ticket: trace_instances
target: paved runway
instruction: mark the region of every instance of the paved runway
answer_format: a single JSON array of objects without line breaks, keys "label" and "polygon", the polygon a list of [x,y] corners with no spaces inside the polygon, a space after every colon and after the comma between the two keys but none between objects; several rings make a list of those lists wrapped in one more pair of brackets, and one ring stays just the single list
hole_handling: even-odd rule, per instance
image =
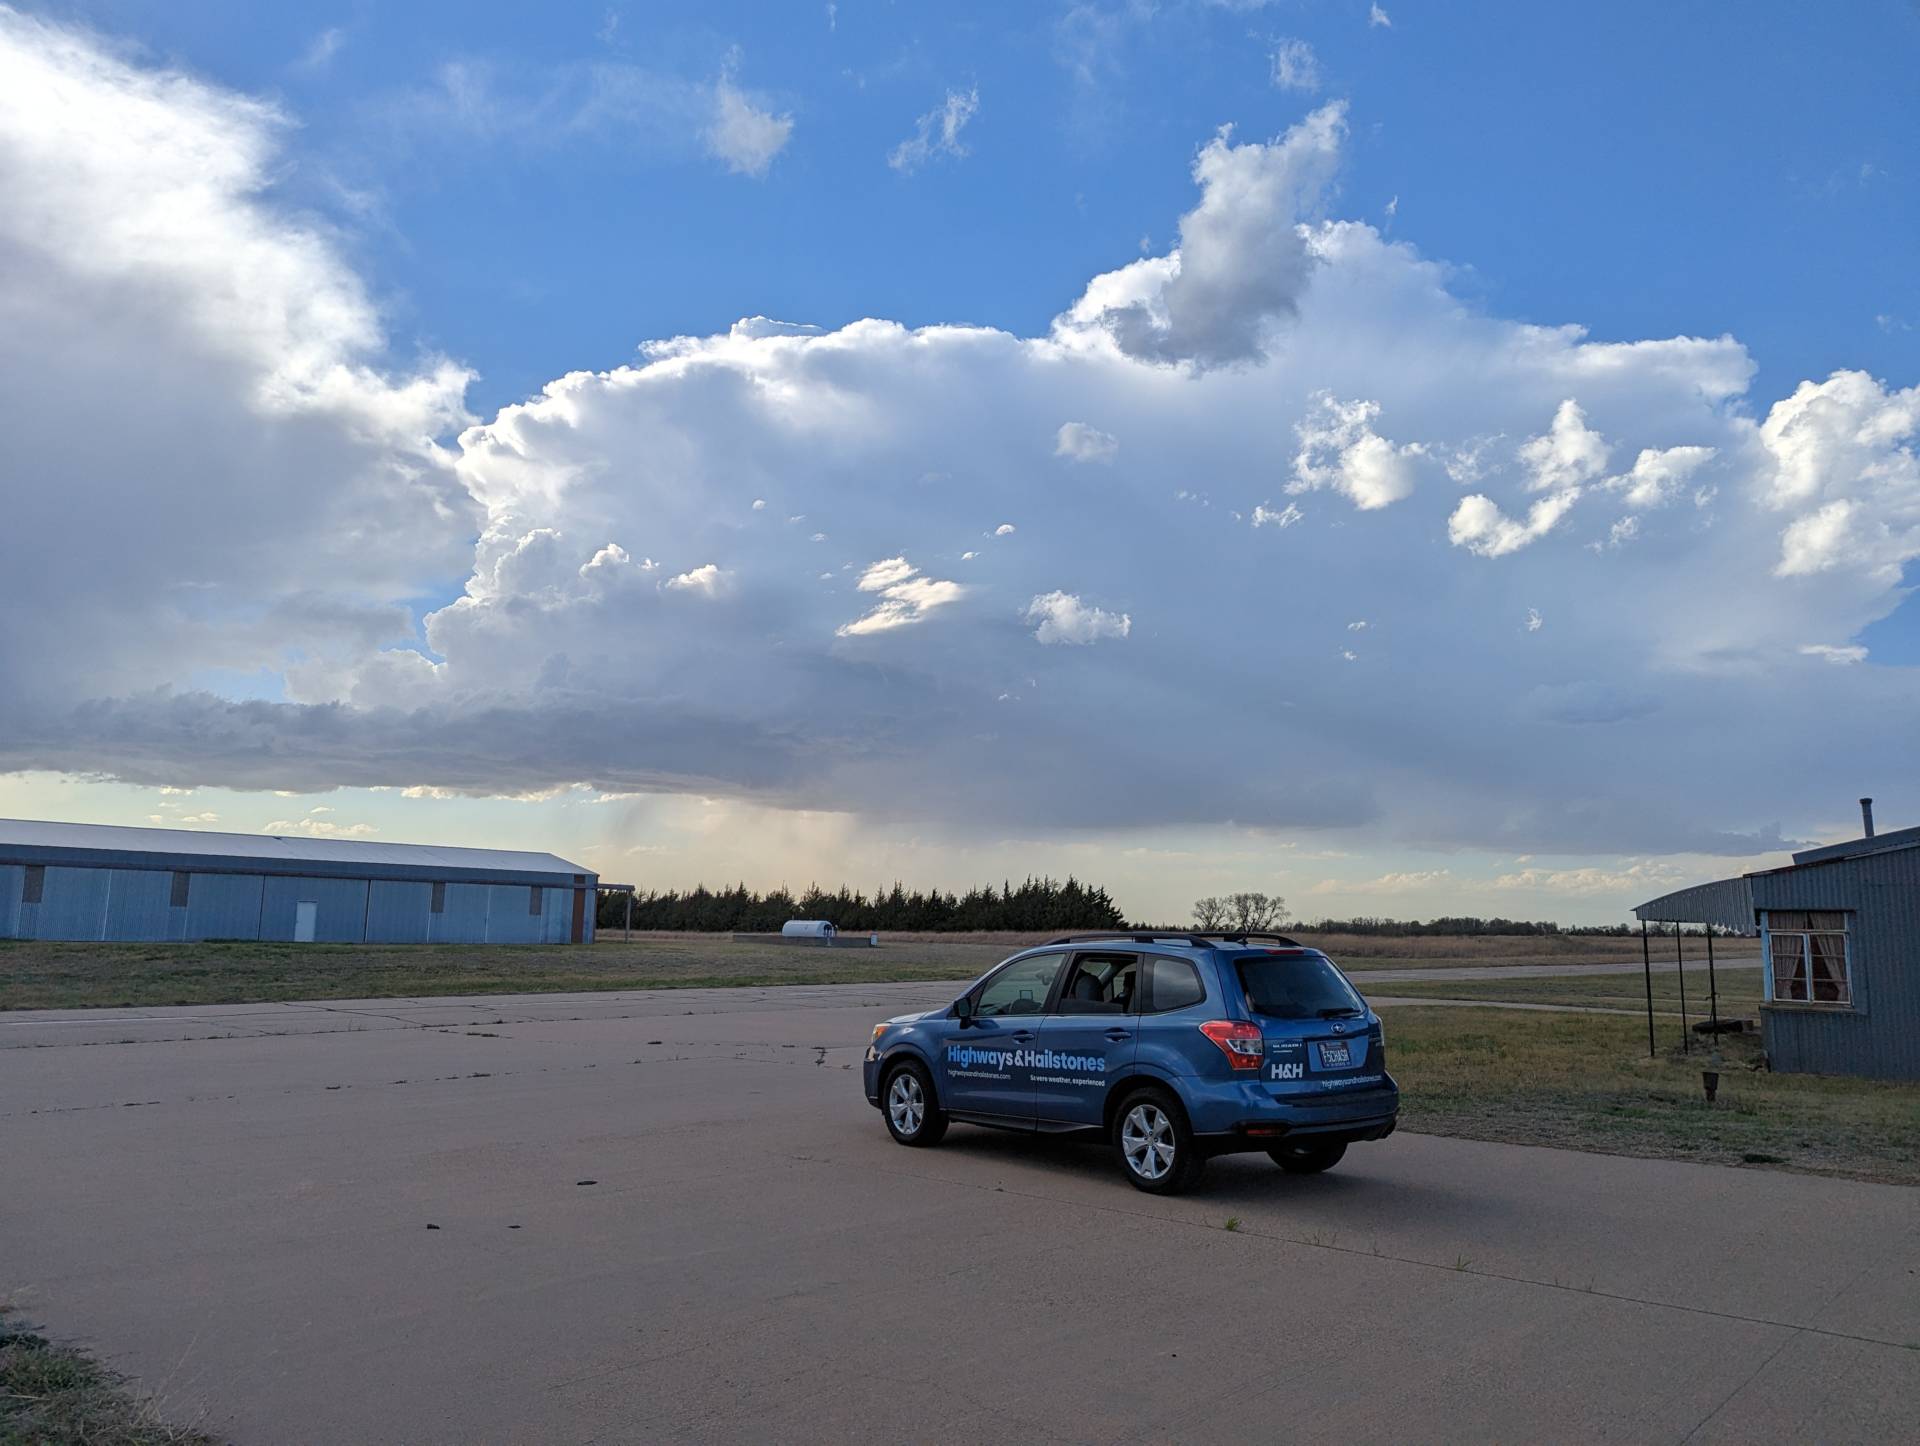
[{"label": "paved runway", "polygon": [[899,1149],[859,1094],[856,1063],[871,1021],[951,992],[912,984],[0,1015],[0,1291],[157,1389],[171,1411],[247,1442],[568,1442],[682,1439],[1111,1441],[1176,1439],[1753,1441],[1909,1439],[1920,1412],[1920,1194],[1910,1189],[1400,1135],[1356,1150],[1329,1176],[1296,1181],[1256,1157],[1215,1161],[1202,1194],[1164,1202],[1128,1189],[1103,1151],[957,1128],[939,1150]]}]

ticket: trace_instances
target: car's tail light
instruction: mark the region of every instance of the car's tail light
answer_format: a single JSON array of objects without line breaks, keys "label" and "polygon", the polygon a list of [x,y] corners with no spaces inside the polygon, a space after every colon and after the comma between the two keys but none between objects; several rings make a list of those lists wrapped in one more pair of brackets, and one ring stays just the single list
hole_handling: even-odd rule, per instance
[{"label": "car's tail light", "polygon": [[1215,1020],[1199,1024],[1198,1028],[1226,1055],[1231,1068],[1238,1070],[1258,1070],[1262,1063],[1265,1043],[1258,1027],[1246,1021]]}]

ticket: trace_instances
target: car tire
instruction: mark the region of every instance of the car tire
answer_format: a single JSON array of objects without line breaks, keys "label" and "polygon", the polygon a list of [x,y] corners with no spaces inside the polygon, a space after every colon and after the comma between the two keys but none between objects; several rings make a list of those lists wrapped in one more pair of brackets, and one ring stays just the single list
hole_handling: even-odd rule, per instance
[{"label": "car tire", "polygon": [[1320,1173],[1334,1166],[1343,1158],[1347,1145],[1344,1140],[1327,1143],[1300,1143],[1273,1147],[1268,1152],[1271,1160],[1289,1174],[1308,1175]]},{"label": "car tire", "polygon": [[1205,1160],[1198,1149],[1184,1110],[1170,1092],[1150,1087],[1127,1095],[1115,1112],[1112,1134],[1122,1172],[1135,1187],[1150,1194],[1175,1195],[1195,1186],[1204,1171]]},{"label": "car tire", "polygon": [[948,1130],[949,1117],[938,1108],[930,1076],[924,1067],[912,1060],[896,1065],[887,1072],[881,1087],[882,1113],[890,1133],[898,1143],[913,1147],[925,1147],[938,1144]]}]

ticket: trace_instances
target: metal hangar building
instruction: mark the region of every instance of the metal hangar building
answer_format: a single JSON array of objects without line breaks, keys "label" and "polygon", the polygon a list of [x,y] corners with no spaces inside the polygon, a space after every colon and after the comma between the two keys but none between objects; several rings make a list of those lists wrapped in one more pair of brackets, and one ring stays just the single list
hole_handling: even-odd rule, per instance
[{"label": "metal hangar building", "polygon": [[51,822],[0,820],[0,938],[103,941],[268,940],[287,942],[525,944],[591,943],[598,876],[551,853]]}]

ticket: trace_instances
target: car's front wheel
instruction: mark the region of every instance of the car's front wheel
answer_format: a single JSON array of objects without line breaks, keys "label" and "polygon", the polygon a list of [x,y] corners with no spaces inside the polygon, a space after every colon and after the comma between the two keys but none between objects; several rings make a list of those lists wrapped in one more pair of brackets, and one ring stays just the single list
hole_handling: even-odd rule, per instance
[{"label": "car's front wheel", "polygon": [[1323,1172],[1338,1163],[1344,1155],[1347,1147],[1343,1140],[1329,1143],[1299,1143],[1278,1145],[1268,1151],[1270,1158],[1287,1173],[1304,1175]]},{"label": "car's front wheel", "polygon": [[1154,1194],[1175,1194],[1191,1188],[1203,1173],[1205,1161],[1197,1149],[1188,1121],[1178,1102],[1161,1089],[1144,1089],[1124,1099],[1115,1117],[1114,1138],[1122,1169],[1134,1187]]},{"label": "car's front wheel", "polygon": [[937,1108],[930,1077],[923,1067],[913,1062],[903,1062],[888,1072],[882,1087],[882,1107],[889,1131],[897,1142],[910,1146],[929,1146],[937,1144],[945,1135],[949,1121],[945,1113]]}]

